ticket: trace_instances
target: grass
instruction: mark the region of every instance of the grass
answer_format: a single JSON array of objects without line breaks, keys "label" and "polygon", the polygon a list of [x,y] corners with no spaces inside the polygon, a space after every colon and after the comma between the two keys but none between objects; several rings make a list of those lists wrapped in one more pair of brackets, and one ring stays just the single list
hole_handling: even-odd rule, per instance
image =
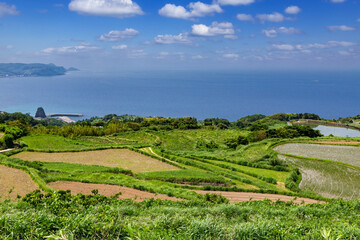
[{"label": "grass", "polygon": [[282,153],[301,156],[309,158],[313,158],[329,160],[340,162],[358,167],[360,167],[360,147],[342,146],[326,145],[310,144],[292,143],[290,144],[281,145],[275,148],[276,151]]},{"label": "grass", "polygon": [[165,170],[178,170],[178,168],[174,166],[164,163],[160,161],[138,153],[131,151],[127,149],[110,149],[108,150],[81,152],[50,153],[34,152],[24,152],[14,155],[12,157],[28,161],[55,162],[74,163],[78,164],[91,165],[96,165],[110,167],[115,167],[127,169],[136,172],[162,171]]},{"label": "grass", "polygon": [[142,173],[138,176],[149,180],[157,180],[176,183],[182,184],[199,185],[205,185],[203,184],[212,185],[212,184],[219,185],[224,185],[231,186],[233,183],[223,177],[215,175],[210,172],[201,171],[187,170],[182,170],[178,171],[166,171],[156,172]]},{"label": "grass", "polygon": [[140,203],[127,200],[113,200],[95,196],[88,197],[80,196],[72,196],[64,191],[42,198],[37,194],[32,194],[22,202],[10,204],[6,203],[0,203],[0,221],[1,225],[0,238],[5,239],[43,239],[50,236],[54,239],[160,239],[168,240],[173,239],[211,239],[215,240],[246,239],[360,239],[360,201],[349,202],[335,201],[328,204],[299,205],[291,203],[263,201],[257,201],[234,204],[214,204],[207,202],[175,202],[156,200],[150,200]]},{"label": "grass", "polygon": [[299,168],[302,174],[302,180],[300,186],[301,189],[317,193],[325,197],[330,198],[341,198],[350,200],[353,199],[360,199],[360,171],[356,169],[350,168],[343,165],[339,165],[324,161],[319,161],[308,159],[300,159],[284,156],[282,156],[283,159],[294,166]]}]

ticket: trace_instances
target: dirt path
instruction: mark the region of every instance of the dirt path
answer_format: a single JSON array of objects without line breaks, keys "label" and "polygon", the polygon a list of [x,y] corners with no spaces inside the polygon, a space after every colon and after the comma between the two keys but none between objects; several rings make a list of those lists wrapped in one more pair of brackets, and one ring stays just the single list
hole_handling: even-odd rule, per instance
[{"label": "dirt path", "polygon": [[0,150],[0,153],[3,153],[8,152],[14,150],[15,150],[15,148],[11,148],[11,149]]},{"label": "dirt path", "polygon": [[17,195],[24,196],[28,193],[40,188],[33,181],[28,174],[23,171],[16,169],[0,165],[0,201],[4,201],[2,200],[11,198],[9,199],[15,200],[17,196]]},{"label": "dirt path", "polygon": [[272,194],[253,193],[247,192],[235,192],[213,191],[208,191],[198,190],[195,192],[202,194],[210,193],[214,193],[219,194],[229,199],[231,203],[239,202],[243,202],[251,200],[258,200],[263,201],[261,200],[269,199],[273,201],[277,201],[278,199],[282,201],[289,201],[294,200],[295,203],[302,203],[303,201],[307,204],[319,203],[319,201],[317,200],[306,198],[300,198],[300,197],[295,200],[293,199],[296,197],[291,196]]},{"label": "dirt path", "polygon": [[165,195],[159,194],[155,194],[131,188],[113,185],[99,184],[84,183],[76,182],[66,182],[59,181],[53,182],[48,184],[49,187],[60,190],[71,190],[71,193],[75,194],[80,193],[88,195],[92,194],[91,190],[97,189],[99,194],[107,196],[111,196],[116,194],[120,192],[122,193],[119,197],[119,199],[133,199],[139,202],[148,199],[152,198],[159,199],[176,201],[180,201],[180,199],[173,197],[169,197]]}]

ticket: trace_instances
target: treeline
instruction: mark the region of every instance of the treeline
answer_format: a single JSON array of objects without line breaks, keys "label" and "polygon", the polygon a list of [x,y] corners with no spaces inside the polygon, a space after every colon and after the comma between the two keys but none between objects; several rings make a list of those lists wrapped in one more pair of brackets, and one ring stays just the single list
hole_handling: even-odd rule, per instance
[{"label": "treeline", "polygon": [[264,140],[270,138],[282,138],[284,139],[302,137],[308,137],[312,138],[321,137],[322,135],[319,130],[315,130],[308,126],[288,126],[275,129],[270,129],[265,125],[259,124],[255,124],[250,127],[251,133],[247,136],[242,136],[242,135],[235,137],[226,139],[224,143],[230,148],[234,149],[241,145],[246,145],[252,142],[256,142]]}]

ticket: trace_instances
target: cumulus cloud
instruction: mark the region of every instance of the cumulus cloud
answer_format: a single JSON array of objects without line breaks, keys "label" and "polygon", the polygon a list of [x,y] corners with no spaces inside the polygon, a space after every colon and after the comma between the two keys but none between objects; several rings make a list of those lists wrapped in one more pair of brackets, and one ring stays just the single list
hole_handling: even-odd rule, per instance
[{"label": "cumulus cloud", "polygon": [[342,3],[346,1],[347,0],[329,0],[333,3]]},{"label": "cumulus cloud", "polygon": [[293,35],[294,34],[300,34],[301,32],[300,30],[293,27],[285,28],[287,27],[280,27],[278,28],[273,28],[265,29],[262,31],[267,37],[272,38],[277,37],[280,33],[283,34]]},{"label": "cumulus cloud", "polygon": [[132,38],[138,35],[140,33],[136,30],[131,28],[127,28],[123,31],[119,31],[115,30],[109,32],[109,33],[101,35],[98,39],[102,41],[111,42],[115,42],[130,38]]},{"label": "cumulus cloud", "polygon": [[169,35],[171,34],[163,35],[159,35],[154,38],[154,42],[158,44],[191,44],[192,42],[187,33],[181,33],[177,35]]},{"label": "cumulus cloud", "polygon": [[128,48],[128,46],[124,44],[120,45],[114,46],[112,46],[112,49],[117,50],[124,50]]},{"label": "cumulus cloud", "polygon": [[232,23],[228,22],[214,22],[209,26],[202,24],[194,24],[192,27],[192,34],[199,36],[206,36],[206,37],[223,35],[226,38],[228,38],[232,39],[236,38],[234,27]]},{"label": "cumulus cloud", "polygon": [[252,15],[248,14],[237,14],[237,19],[241,21],[254,21],[254,19]]},{"label": "cumulus cloud", "polygon": [[329,26],[326,28],[330,31],[354,31],[357,29],[354,27],[352,27],[344,25],[335,25],[333,26]]},{"label": "cumulus cloud", "polygon": [[56,48],[48,48],[41,50],[41,53],[46,54],[74,54],[87,52],[97,50],[99,49],[99,47],[90,45],[80,45],[78,46],[68,46]]},{"label": "cumulus cloud", "polygon": [[90,15],[115,17],[119,18],[130,17],[137,15],[142,15],[143,11],[139,5],[131,0],[71,0],[69,7],[70,10],[83,14]]},{"label": "cumulus cloud", "polygon": [[289,14],[293,14],[295,15],[301,12],[301,9],[297,6],[290,6],[285,9],[285,13]]},{"label": "cumulus cloud", "polygon": [[342,41],[327,41],[329,42],[321,43],[317,43],[302,45],[296,45],[296,47],[298,50],[315,49],[323,49],[341,47],[349,47],[357,45],[358,44],[354,42]]},{"label": "cumulus cloud", "polygon": [[241,5],[247,5],[251,4],[255,2],[255,0],[218,0],[218,3],[221,5],[234,5],[232,6]]},{"label": "cumulus cloud", "polygon": [[10,6],[3,2],[0,2],[0,17],[2,17],[6,15],[16,15],[20,13],[17,10],[15,5],[12,5]]},{"label": "cumulus cloud", "polygon": [[281,22],[285,20],[285,18],[281,13],[275,12],[274,13],[268,14],[259,14],[256,16],[260,21],[264,23],[265,22],[267,21],[272,22]]},{"label": "cumulus cloud", "polygon": [[202,17],[210,15],[212,15],[215,13],[220,13],[224,11],[221,8],[218,4],[205,4],[201,2],[193,2],[186,6],[190,9],[188,10],[184,8],[186,7],[181,6],[177,6],[174,4],[167,4],[162,8],[159,11],[159,15],[166,17],[172,18],[191,19],[195,18],[196,17]]}]

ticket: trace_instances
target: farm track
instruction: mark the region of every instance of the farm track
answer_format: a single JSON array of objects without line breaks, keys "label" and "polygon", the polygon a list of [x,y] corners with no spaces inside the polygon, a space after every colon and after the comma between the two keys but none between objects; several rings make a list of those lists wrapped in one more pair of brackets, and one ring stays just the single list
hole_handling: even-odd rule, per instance
[{"label": "farm track", "polygon": [[196,192],[201,194],[214,193],[221,195],[228,199],[232,203],[250,201],[263,201],[261,200],[269,199],[273,201],[278,201],[276,200],[284,201],[289,202],[287,201],[292,201],[296,203],[314,204],[319,203],[324,203],[326,202],[321,202],[317,200],[306,198],[302,198],[300,197],[298,198],[290,196],[273,194],[252,193],[248,192],[237,192],[215,191],[209,191],[197,190]]},{"label": "farm track", "polygon": [[120,192],[122,193],[119,197],[119,199],[132,199],[138,202],[153,198],[155,199],[159,199],[175,201],[179,201],[183,199],[181,199],[160,194],[155,194],[131,188],[113,185],[101,184],[84,183],[78,182],[68,182],[59,181],[55,182],[52,182],[47,185],[50,187],[59,190],[70,190],[72,194],[77,194],[79,193],[88,195],[92,195],[92,190],[97,189],[99,194],[106,196],[111,196],[116,194]]},{"label": "farm track", "polygon": [[22,170],[12,168],[0,165],[0,201],[10,198],[10,199],[15,200],[17,195],[24,196],[28,193],[40,188],[34,183],[30,176]]}]

